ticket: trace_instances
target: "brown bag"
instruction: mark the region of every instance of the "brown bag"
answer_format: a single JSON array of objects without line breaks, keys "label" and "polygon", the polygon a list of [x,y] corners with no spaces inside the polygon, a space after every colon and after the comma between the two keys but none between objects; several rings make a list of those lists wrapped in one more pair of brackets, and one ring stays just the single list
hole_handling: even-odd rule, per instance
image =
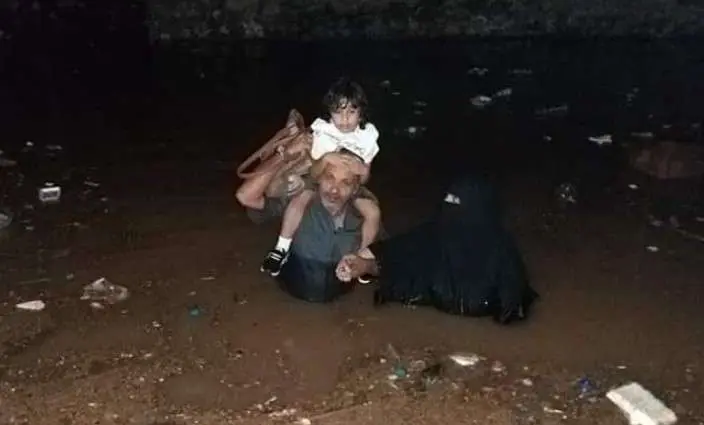
[{"label": "brown bag", "polygon": [[273,197],[294,196],[304,188],[303,176],[307,174],[312,164],[309,153],[312,145],[312,136],[307,130],[302,115],[293,108],[289,113],[288,119],[285,126],[280,130],[260,148],[239,165],[237,172],[238,177],[246,180],[269,170],[266,162],[275,155],[279,155],[284,159],[275,166],[279,167],[266,192],[266,196]]}]

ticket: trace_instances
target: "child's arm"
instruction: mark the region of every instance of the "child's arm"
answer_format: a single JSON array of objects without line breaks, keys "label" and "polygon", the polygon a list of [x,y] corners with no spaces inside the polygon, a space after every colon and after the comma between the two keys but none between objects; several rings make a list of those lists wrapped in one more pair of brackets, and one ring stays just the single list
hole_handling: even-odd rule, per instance
[{"label": "child's arm", "polygon": [[353,203],[355,207],[359,212],[363,219],[361,231],[361,241],[359,249],[361,251],[365,249],[376,240],[380,228],[381,218],[381,212],[379,206],[374,200],[365,198],[356,198]]}]

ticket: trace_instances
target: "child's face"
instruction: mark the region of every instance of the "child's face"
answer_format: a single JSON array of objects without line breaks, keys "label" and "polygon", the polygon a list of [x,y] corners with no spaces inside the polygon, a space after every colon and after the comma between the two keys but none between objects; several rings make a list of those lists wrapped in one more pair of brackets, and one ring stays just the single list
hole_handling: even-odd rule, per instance
[{"label": "child's face", "polygon": [[360,110],[352,105],[344,98],[340,103],[338,109],[331,111],[331,120],[337,129],[344,133],[348,133],[354,131],[359,126],[360,120]]}]

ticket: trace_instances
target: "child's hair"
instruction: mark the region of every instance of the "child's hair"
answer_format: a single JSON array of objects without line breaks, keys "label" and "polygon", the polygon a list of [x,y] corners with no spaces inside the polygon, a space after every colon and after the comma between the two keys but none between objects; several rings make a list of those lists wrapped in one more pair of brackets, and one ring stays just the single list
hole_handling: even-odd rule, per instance
[{"label": "child's hair", "polygon": [[326,109],[326,119],[330,119],[330,114],[335,111],[348,105],[359,110],[360,118],[360,128],[364,129],[367,122],[367,107],[368,103],[366,95],[360,84],[351,80],[347,77],[341,77],[332,84],[323,98],[323,104]]}]

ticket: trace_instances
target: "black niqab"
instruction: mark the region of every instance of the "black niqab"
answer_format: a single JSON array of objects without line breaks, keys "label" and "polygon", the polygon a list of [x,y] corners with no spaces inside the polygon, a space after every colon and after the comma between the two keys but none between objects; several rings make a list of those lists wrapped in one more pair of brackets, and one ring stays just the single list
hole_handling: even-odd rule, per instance
[{"label": "black niqab", "polygon": [[435,217],[429,221],[401,235],[376,243],[370,247],[381,267],[380,286],[378,296],[380,300],[420,304],[429,304],[449,313],[470,316],[482,316],[491,315],[501,323],[524,319],[531,304],[537,295],[529,286],[523,262],[512,238],[503,226],[499,198],[492,185],[484,180],[476,178],[464,178],[451,185]]}]

